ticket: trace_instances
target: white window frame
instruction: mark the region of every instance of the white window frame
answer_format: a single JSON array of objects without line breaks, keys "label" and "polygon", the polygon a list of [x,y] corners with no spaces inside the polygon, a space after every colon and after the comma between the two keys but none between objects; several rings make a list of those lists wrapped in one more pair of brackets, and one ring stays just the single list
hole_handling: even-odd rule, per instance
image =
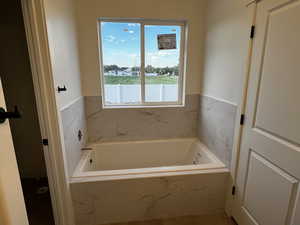
[{"label": "white window frame", "polygon": [[[178,20],[165,20],[143,19],[135,19],[113,18],[98,18],[98,35],[99,51],[101,83],[102,105],[103,108],[136,108],[159,107],[185,107],[185,83],[186,65],[187,33],[187,25],[186,21]],[[141,53],[140,51],[141,57],[140,74],[141,82],[141,103],[133,103],[105,104],[105,94],[104,71],[102,43],[101,22],[131,23],[139,23],[140,25]],[[145,35],[144,28],[148,25],[156,25],[177,26],[181,26],[181,35],[179,55],[179,63],[178,86],[178,101],[170,102],[146,102],[145,99]]]}]

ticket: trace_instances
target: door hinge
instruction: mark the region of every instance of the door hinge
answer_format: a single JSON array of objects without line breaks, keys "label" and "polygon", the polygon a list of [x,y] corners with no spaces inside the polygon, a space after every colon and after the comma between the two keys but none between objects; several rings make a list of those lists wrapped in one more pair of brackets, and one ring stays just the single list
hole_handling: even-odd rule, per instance
[{"label": "door hinge", "polygon": [[250,35],[250,39],[253,39],[255,34],[255,27],[253,24],[251,27]]},{"label": "door hinge", "polygon": [[42,143],[44,146],[48,146],[49,144],[48,139],[42,139]]},{"label": "door hinge", "polygon": [[243,114],[241,114],[240,121],[240,125],[244,125],[245,117],[245,115]]},{"label": "door hinge", "polygon": [[236,187],[234,185],[232,188],[232,195],[234,196],[235,195]]}]

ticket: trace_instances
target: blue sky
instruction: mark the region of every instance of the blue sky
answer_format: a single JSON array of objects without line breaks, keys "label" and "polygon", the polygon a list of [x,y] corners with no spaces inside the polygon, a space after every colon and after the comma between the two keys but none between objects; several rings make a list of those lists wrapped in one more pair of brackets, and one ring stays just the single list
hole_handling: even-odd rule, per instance
[{"label": "blue sky", "polygon": [[[101,22],[101,34],[103,57],[103,61],[104,65],[116,64],[119,66],[129,67],[136,66],[140,66],[140,24],[136,23],[125,23],[105,22]],[[180,28],[179,26],[159,26],[145,25],[145,65],[151,65],[155,67],[164,67],[169,66],[169,67],[178,65],[179,61]],[[158,50],[157,43],[157,34],[169,34],[171,33],[177,33],[177,49],[171,50]]]}]

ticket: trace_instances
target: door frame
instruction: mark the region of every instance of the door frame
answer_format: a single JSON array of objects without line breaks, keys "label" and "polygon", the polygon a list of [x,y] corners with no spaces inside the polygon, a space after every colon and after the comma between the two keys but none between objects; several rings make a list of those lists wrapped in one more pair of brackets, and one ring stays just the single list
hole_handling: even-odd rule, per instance
[{"label": "door frame", "polygon": [[51,197],[53,213],[55,222],[56,225],[74,225],[73,207],[66,169],[66,163],[64,155],[64,149],[62,131],[55,94],[54,82],[51,63],[45,15],[43,0],[21,0],[25,28],[33,80],[35,94],[41,134],[43,139],[47,139],[49,144],[47,145],[43,145],[44,155],[46,166]]},{"label": "door frame", "polygon": [[[234,138],[233,147],[232,159],[231,168],[231,173],[233,176],[233,180],[235,181],[236,180],[239,161],[240,146],[241,142],[243,129],[243,125],[241,123],[240,125],[241,115],[245,115],[246,107],[247,103],[248,91],[249,82],[252,57],[254,38],[250,39],[249,39],[247,59],[245,63],[245,70],[244,74],[243,87],[241,92],[241,96],[239,106],[237,112],[235,124]],[[248,4],[244,7],[247,7],[249,12],[249,35],[251,26],[255,26],[256,20],[256,12],[257,2],[260,0],[253,0]]]},{"label": "door frame", "polygon": [[[235,203],[234,193],[238,171],[239,165],[240,151],[243,132],[243,125],[239,122],[241,122],[241,116],[245,114],[247,102],[249,81],[250,77],[250,73],[252,57],[254,38],[250,38],[248,45],[244,47],[248,47],[247,58],[245,62],[245,68],[243,80],[243,85],[241,91],[241,95],[240,97],[236,115],[234,131],[234,135],[232,153],[232,158],[230,168],[230,180],[227,194],[225,210],[228,216],[232,216],[232,212],[236,202]],[[249,35],[251,26],[255,26],[256,20],[256,11],[257,3],[261,0],[244,0],[245,3],[245,7],[247,7],[249,12],[248,17]]]}]

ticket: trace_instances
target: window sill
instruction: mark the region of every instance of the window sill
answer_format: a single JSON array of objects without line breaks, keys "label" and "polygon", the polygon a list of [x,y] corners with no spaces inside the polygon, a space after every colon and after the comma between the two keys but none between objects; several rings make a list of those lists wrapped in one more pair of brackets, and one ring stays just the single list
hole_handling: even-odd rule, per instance
[{"label": "window sill", "polygon": [[157,108],[181,108],[185,107],[185,104],[179,104],[173,105],[167,104],[165,105],[102,105],[102,108],[105,109],[140,109]]}]

